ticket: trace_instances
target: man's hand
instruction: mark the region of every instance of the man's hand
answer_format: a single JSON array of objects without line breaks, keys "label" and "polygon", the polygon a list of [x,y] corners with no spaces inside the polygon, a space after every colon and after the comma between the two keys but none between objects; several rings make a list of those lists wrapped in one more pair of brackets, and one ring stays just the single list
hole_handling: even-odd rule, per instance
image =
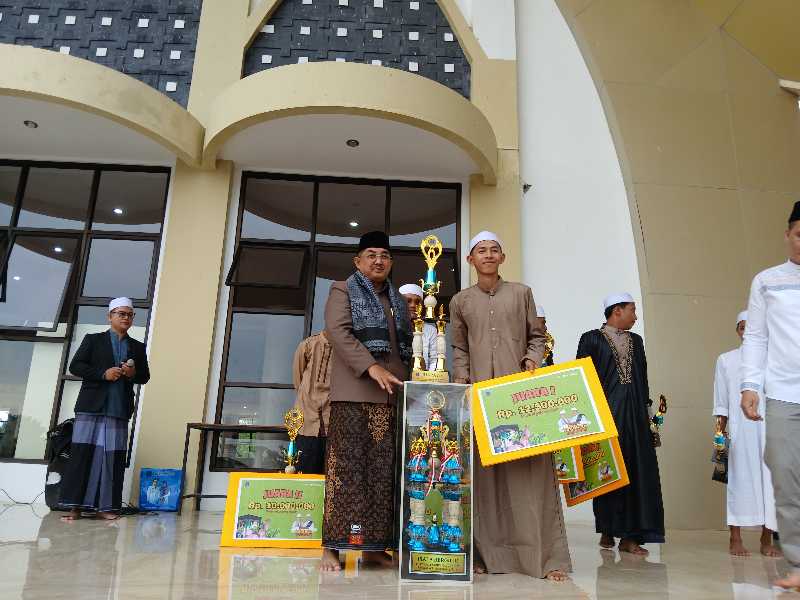
[{"label": "man's hand", "polygon": [[129,379],[133,379],[136,374],[136,370],[135,366],[129,366],[125,363],[122,363],[121,366],[122,375],[123,375]]},{"label": "man's hand", "polygon": [[119,367],[113,367],[106,370],[103,376],[105,380],[113,382],[118,380],[123,374],[123,370]]},{"label": "man's hand", "polygon": [[755,421],[759,421],[763,420],[762,416],[758,413],[759,405],[759,397],[757,393],[751,390],[743,390],[741,398],[741,407],[744,414],[749,420]]},{"label": "man's hand", "polygon": [[404,384],[389,371],[383,367],[377,364],[374,364],[368,368],[368,375],[379,385],[381,389],[385,391],[389,394],[393,394],[395,385],[400,386]]},{"label": "man's hand", "polygon": [[526,371],[530,372],[531,376],[532,375],[534,374],[536,369],[536,365],[534,361],[530,359],[525,359],[524,362],[524,367]]}]

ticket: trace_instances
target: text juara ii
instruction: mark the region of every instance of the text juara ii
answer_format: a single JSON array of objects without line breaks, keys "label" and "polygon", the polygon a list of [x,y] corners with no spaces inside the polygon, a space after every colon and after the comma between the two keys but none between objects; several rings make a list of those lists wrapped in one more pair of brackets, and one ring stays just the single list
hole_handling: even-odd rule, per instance
[{"label": "text juara ii", "polygon": [[415,382],[406,382],[405,387],[405,419],[403,431],[403,459],[400,568],[400,579],[422,581],[472,581],[472,467],[470,386],[458,384]]}]

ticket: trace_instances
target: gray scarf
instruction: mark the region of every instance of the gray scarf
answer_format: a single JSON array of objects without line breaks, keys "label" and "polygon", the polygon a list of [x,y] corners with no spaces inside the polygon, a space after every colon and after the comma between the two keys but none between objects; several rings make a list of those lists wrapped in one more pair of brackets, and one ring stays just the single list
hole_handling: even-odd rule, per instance
[{"label": "gray scarf", "polygon": [[[391,352],[388,320],[372,284],[360,271],[357,271],[346,280],[349,295],[354,335],[370,352],[375,358],[384,357]],[[411,326],[407,314],[407,304],[388,279],[386,283],[390,304],[394,313],[395,325],[401,360],[406,364],[410,361],[412,354]]]}]

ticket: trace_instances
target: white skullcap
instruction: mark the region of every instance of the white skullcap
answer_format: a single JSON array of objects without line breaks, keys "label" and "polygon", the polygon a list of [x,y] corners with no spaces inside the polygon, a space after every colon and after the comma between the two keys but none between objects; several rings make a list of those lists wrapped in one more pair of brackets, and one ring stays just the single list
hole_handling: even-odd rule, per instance
[{"label": "white skullcap", "polygon": [[736,324],[737,324],[743,321],[747,321],[748,313],[747,309],[743,311],[738,314]]},{"label": "white skullcap", "polygon": [[633,303],[634,301],[633,297],[628,293],[616,293],[618,294],[613,294],[606,297],[603,302],[604,306],[604,310],[608,308],[617,304],[626,303]]},{"label": "white skullcap", "polygon": [[418,296],[423,299],[424,293],[422,288],[416,284],[404,284],[399,289],[399,293],[402,295],[406,295],[410,294]]},{"label": "white skullcap", "polygon": [[546,318],[546,313],[544,307],[541,305],[536,305],[536,316],[540,318]]},{"label": "white skullcap", "polygon": [[130,298],[124,297],[119,297],[114,299],[109,303],[108,312],[111,312],[117,308],[122,307],[126,307],[133,308],[133,303]]},{"label": "white skullcap", "polygon": [[470,240],[467,254],[471,253],[475,246],[481,242],[486,241],[495,241],[502,249],[502,243],[498,236],[492,232],[483,230],[476,235]]}]

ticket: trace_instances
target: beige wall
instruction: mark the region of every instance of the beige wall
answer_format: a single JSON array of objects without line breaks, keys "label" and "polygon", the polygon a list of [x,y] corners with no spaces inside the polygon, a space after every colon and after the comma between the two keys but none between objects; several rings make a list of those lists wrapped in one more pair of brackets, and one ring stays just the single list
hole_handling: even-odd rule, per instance
[{"label": "beige wall", "polygon": [[668,528],[724,527],[724,486],[710,482],[710,447],[713,368],[717,354],[737,346],[734,325],[737,312],[745,307],[750,279],[759,270],[785,259],[781,238],[792,199],[800,195],[800,117],[796,98],[778,88],[778,77],[723,27],[740,2],[708,2],[689,0],[557,0],[583,52],[600,92],[621,162],[637,237],[638,255],[646,313],[647,346],[652,396],[664,393],[671,401],[659,454]]}]

